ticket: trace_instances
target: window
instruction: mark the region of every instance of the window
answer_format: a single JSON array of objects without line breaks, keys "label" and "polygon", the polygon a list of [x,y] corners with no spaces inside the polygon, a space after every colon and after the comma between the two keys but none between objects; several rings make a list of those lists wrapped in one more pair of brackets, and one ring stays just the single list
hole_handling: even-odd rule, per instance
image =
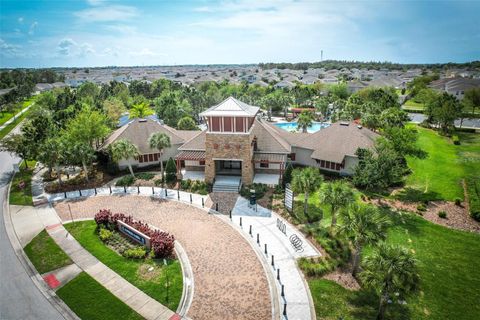
[{"label": "window", "polygon": [[267,160],[261,160],[260,164],[260,168],[269,168],[269,164]]},{"label": "window", "polygon": [[325,161],[323,160],[320,161],[320,165],[323,169],[325,166]]},{"label": "window", "polygon": [[138,158],[139,162],[141,163],[145,162],[143,160],[143,155],[140,155]]},{"label": "window", "polygon": [[160,154],[156,153],[154,155],[154,161],[158,161],[159,159],[159,155]]},{"label": "window", "polygon": [[232,118],[228,117],[224,117],[223,119],[224,123],[224,131],[227,132],[231,132],[233,131]]},{"label": "window", "polygon": [[148,155],[146,154],[141,156],[143,157],[143,160],[144,162],[148,162]]},{"label": "window", "polygon": [[211,131],[218,132],[222,131],[220,129],[220,118],[218,117],[211,117],[211,122],[212,126]]},{"label": "window", "polygon": [[205,164],[205,160],[200,160],[199,163],[199,165],[204,166]]},{"label": "window", "polygon": [[290,155],[290,159],[291,161],[295,161],[296,155],[295,153],[291,153]]},{"label": "window", "polygon": [[337,162],[336,166],[336,170],[339,171],[340,171],[341,167],[341,164],[338,164]]},{"label": "window", "polygon": [[148,157],[149,161],[148,159],[149,162],[153,162],[153,154],[149,154]]},{"label": "window", "polygon": [[236,126],[236,130],[234,131],[238,132],[242,132],[246,131],[244,129],[244,118],[242,117],[237,117],[239,118],[235,118]]}]

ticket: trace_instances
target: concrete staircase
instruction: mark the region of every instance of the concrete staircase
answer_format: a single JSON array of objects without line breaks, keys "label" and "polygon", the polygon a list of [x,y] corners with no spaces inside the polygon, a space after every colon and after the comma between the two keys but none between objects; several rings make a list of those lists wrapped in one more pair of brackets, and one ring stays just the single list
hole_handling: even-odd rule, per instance
[{"label": "concrete staircase", "polygon": [[241,178],[236,176],[225,176],[217,175],[212,189],[213,192],[227,192],[238,193],[240,189],[241,185]]}]

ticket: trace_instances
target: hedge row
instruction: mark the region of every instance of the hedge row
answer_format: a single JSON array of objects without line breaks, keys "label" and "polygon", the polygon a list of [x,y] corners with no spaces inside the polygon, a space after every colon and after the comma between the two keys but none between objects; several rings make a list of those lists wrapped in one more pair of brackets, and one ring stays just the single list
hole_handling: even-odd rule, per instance
[{"label": "hedge row", "polygon": [[95,221],[98,226],[113,230],[118,230],[118,225],[117,221],[119,220],[130,226],[140,232],[150,237],[152,249],[156,258],[165,258],[174,256],[173,255],[175,237],[166,232],[155,230],[149,227],[148,224],[138,220],[134,220],[132,216],[128,216],[122,213],[113,214],[109,209],[101,209],[95,216]]},{"label": "hedge row", "polygon": [[471,217],[478,221],[480,221],[480,180],[476,177],[470,177],[466,178],[466,186],[468,195],[470,212]]}]

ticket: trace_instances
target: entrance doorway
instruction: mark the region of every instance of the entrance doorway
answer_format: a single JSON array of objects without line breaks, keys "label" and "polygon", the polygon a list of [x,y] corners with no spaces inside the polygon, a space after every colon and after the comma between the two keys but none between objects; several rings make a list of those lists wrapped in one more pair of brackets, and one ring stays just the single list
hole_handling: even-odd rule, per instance
[{"label": "entrance doorway", "polygon": [[215,166],[216,174],[219,175],[232,175],[241,176],[242,165],[242,161],[230,160],[215,160]]}]

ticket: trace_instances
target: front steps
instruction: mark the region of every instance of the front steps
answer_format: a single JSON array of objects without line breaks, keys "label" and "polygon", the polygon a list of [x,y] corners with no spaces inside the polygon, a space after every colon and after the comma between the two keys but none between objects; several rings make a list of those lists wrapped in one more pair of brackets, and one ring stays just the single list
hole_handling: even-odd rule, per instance
[{"label": "front steps", "polygon": [[238,193],[241,185],[241,178],[236,176],[223,176],[217,175],[212,189],[212,192],[227,192]]}]

